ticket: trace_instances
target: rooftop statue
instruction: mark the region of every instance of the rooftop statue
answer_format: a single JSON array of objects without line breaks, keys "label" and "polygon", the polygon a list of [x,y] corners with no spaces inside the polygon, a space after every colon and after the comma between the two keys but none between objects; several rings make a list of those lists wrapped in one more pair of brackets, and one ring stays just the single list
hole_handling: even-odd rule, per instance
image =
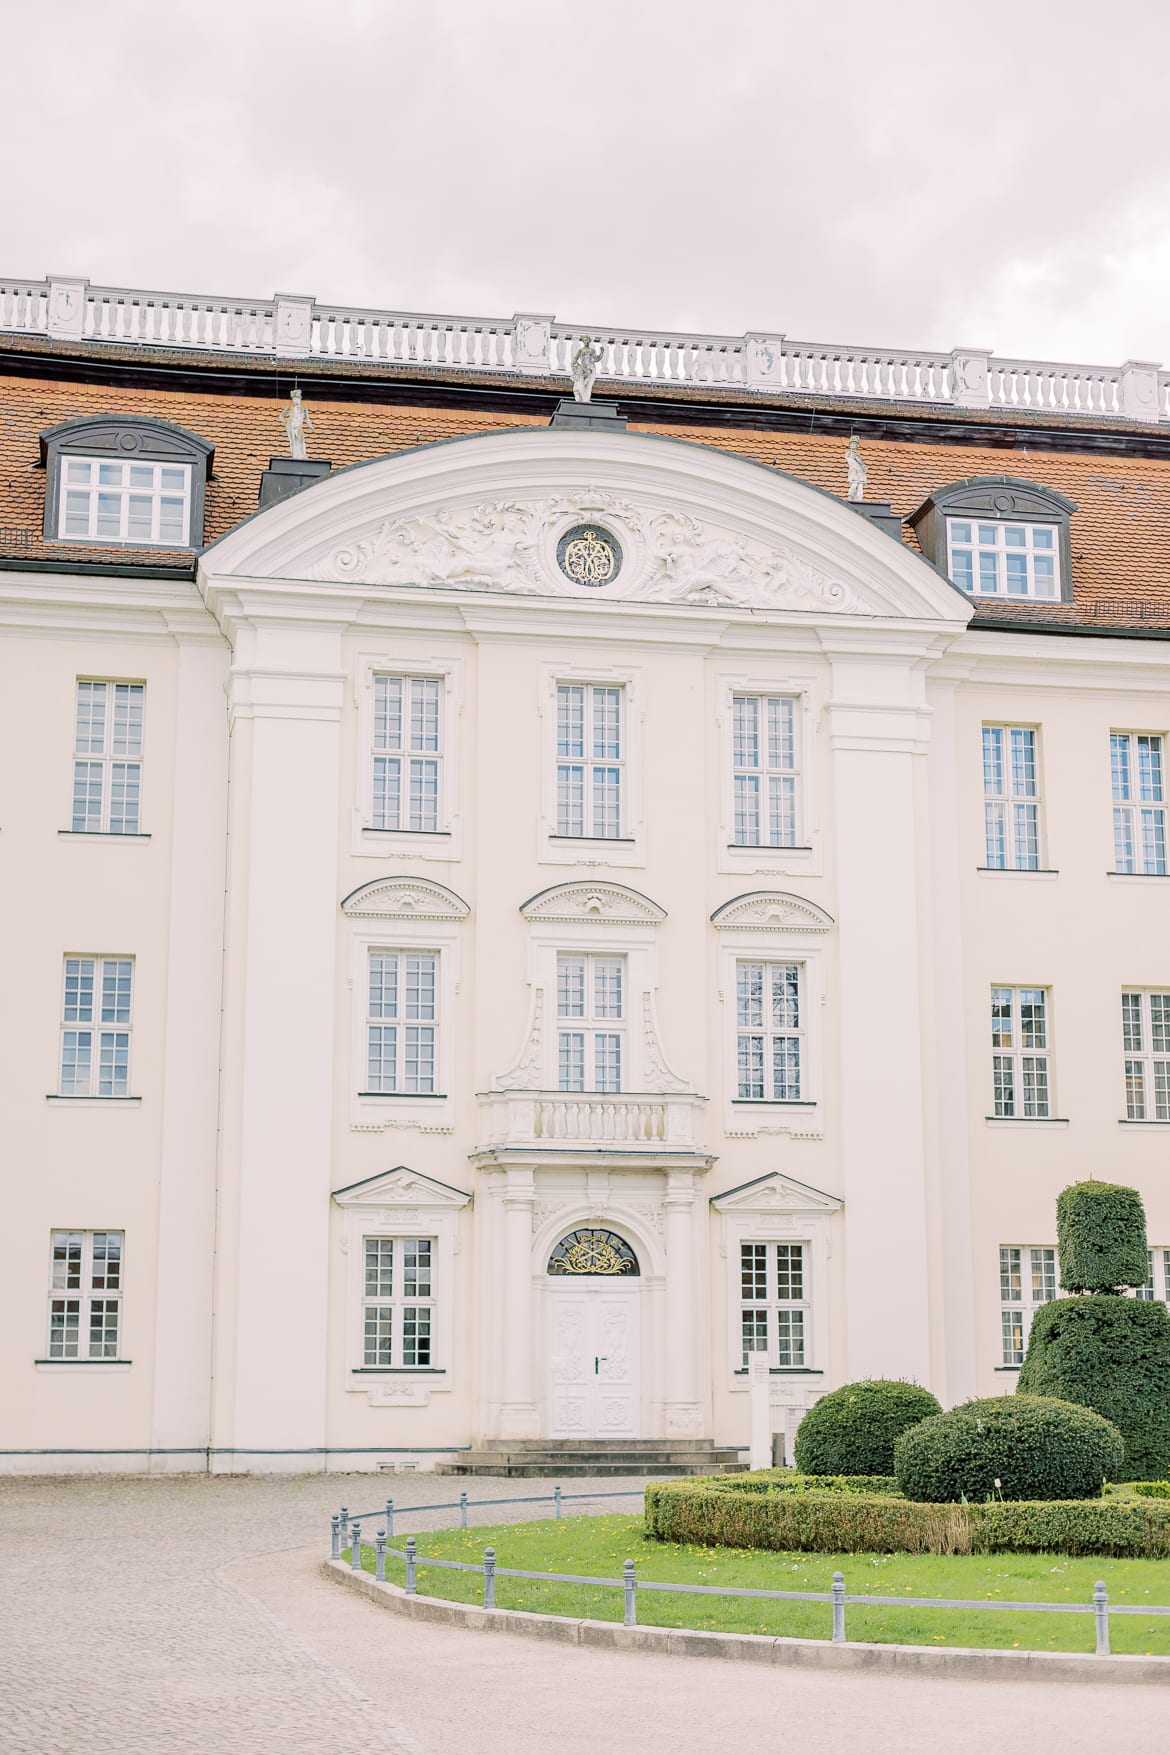
[{"label": "rooftop statue", "polygon": [[847,448],[846,456],[848,475],[848,488],[847,497],[850,502],[862,502],[864,498],[868,471],[860,452],[860,443],[856,434],[850,438]]},{"label": "rooftop statue", "polygon": [[571,360],[571,371],[574,399],[580,402],[589,402],[603,355],[603,348],[593,343],[590,335],[583,335],[579,345]]},{"label": "rooftop statue", "polygon": [[293,459],[302,460],[307,458],[306,433],[313,430],[313,425],[307,409],[302,405],[302,394],[299,388],[294,387],[291,393],[290,406],[281,412],[280,419],[288,440],[290,455]]}]

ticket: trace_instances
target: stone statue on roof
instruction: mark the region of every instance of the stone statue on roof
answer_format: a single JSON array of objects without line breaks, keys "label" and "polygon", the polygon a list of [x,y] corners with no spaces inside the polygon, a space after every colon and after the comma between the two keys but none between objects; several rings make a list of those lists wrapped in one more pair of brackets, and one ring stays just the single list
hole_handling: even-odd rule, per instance
[{"label": "stone statue on roof", "polygon": [[307,458],[307,447],[306,434],[314,428],[307,409],[303,405],[300,387],[293,387],[289,407],[281,412],[280,419],[288,440],[290,455],[293,459],[303,460]]},{"label": "stone statue on roof", "polygon": [[589,402],[603,355],[603,348],[593,343],[590,335],[583,335],[579,345],[571,360],[571,371],[574,399],[580,402]]},{"label": "stone statue on roof", "polygon": [[855,433],[849,440],[846,452],[848,479],[848,488],[847,497],[850,502],[862,502],[864,498],[868,471],[860,452],[860,441]]}]

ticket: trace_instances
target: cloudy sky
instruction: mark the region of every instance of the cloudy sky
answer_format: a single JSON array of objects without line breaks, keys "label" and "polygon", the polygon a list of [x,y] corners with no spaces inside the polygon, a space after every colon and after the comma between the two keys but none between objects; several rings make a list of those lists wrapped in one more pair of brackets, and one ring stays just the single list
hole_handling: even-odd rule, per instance
[{"label": "cloudy sky", "polygon": [[1170,140],[1164,91],[1170,20],[1165,0],[819,0],[154,0],[0,1],[6,64],[0,277],[80,272],[96,283],[257,297],[280,289],[353,305],[490,316],[526,309],[581,321],[735,333],[763,327],[803,340],[927,347],[988,346],[1000,353],[1108,364],[1132,357],[1170,362]]}]

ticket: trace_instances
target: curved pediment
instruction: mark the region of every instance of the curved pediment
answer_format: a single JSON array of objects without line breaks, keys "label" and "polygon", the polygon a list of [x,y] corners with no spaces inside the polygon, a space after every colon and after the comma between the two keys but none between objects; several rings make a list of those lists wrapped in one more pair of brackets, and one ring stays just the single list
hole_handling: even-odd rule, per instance
[{"label": "curved pediment", "polygon": [[470,914],[470,906],[451,890],[430,880],[394,877],[367,883],[349,894],[341,903],[342,911],[350,918],[378,918],[440,920],[462,920]]},{"label": "curved pediment", "polygon": [[[771,468],[694,443],[642,434],[529,428],[443,441],[340,471],[255,515],[203,553],[200,578],[209,586],[238,578],[308,580],[340,595],[390,587],[548,598],[668,604],[684,611],[741,609],[838,616],[915,618],[962,628],[972,613],[971,603],[920,557],[833,496]],[[581,567],[567,565],[566,548],[580,547]]]},{"label": "curved pediment", "polygon": [[833,918],[815,903],[789,893],[761,890],[738,896],[715,910],[711,916],[712,923],[721,929],[742,929],[755,931],[800,932],[827,932],[834,926]]},{"label": "curved pediment", "polygon": [[520,911],[526,920],[581,923],[653,925],[667,919],[666,911],[639,892],[611,882],[573,882],[555,886],[539,893],[521,905]]}]

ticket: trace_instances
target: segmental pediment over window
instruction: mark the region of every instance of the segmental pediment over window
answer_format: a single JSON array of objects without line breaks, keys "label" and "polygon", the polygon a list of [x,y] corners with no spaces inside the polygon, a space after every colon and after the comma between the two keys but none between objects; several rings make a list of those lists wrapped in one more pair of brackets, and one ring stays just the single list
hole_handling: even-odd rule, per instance
[{"label": "segmental pediment over window", "polygon": [[601,925],[655,925],[667,919],[665,910],[642,894],[624,886],[606,882],[575,882],[554,886],[537,894],[521,905],[520,912],[530,922],[543,921],[579,924],[592,922]]},{"label": "segmental pediment over window", "polygon": [[470,906],[454,892],[430,880],[395,877],[373,881],[358,888],[345,897],[341,904],[343,912],[350,918],[442,920],[463,920],[471,913]]},{"label": "segmental pediment over window", "polygon": [[756,891],[736,897],[716,909],[711,916],[712,924],[722,930],[737,929],[748,931],[803,932],[824,933],[830,931],[834,924],[833,918],[823,909],[806,899],[784,892]]}]

